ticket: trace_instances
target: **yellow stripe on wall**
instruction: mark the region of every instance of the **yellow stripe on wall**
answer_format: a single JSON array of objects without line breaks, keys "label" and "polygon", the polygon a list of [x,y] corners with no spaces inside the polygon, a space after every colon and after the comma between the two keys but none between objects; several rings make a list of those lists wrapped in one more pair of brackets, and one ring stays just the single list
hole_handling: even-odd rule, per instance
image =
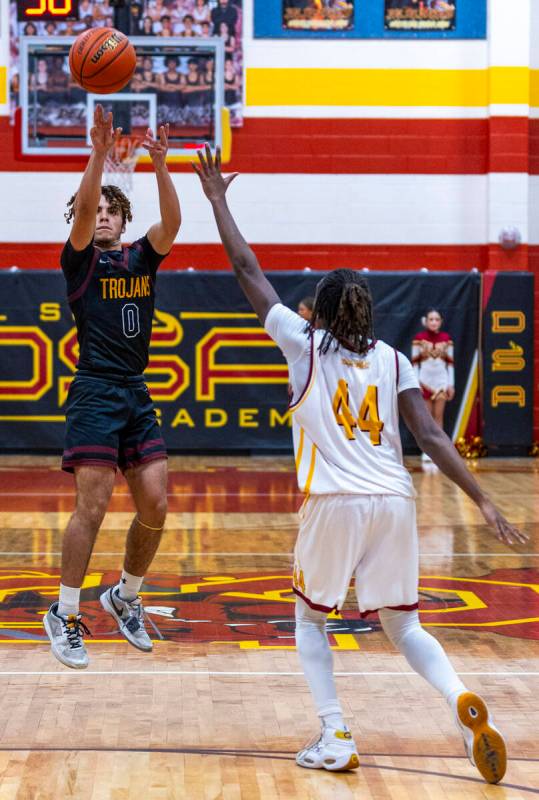
[{"label": "yellow stripe on wall", "polygon": [[[360,69],[247,68],[246,73],[246,101],[248,106],[434,106],[479,107],[491,104],[528,104],[530,96],[531,71],[525,67],[494,67],[486,70]],[[532,71],[536,73],[535,82],[539,87],[539,71]]]},{"label": "yellow stripe on wall", "polygon": [[3,66],[0,66],[0,104],[5,104],[7,101],[7,78],[8,74],[7,67]]}]

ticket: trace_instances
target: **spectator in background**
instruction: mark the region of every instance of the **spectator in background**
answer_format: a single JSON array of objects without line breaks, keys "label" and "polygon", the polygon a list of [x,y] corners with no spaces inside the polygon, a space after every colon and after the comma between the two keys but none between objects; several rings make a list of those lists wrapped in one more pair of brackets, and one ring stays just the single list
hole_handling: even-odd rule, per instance
[{"label": "spectator in background", "polygon": [[49,21],[45,26],[45,31],[46,35],[53,36],[57,35],[57,27],[55,22],[53,21]]},{"label": "spectator in background", "polygon": [[227,54],[225,58],[224,80],[225,90],[225,104],[228,106],[232,106],[239,102],[239,92],[240,86],[232,58]]},{"label": "spectator in background", "polygon": [[165,61],[166,70],[158,76],[159,90],[166,92],[175,92],[182,91],[185,84],[185,77],[178,71],[179,59],[175,56],[168,56]]},{"label": "spectator in background", "polygon": [[203,38],[210,38],[211,34],[211,23],[206,21],[207,22],[202,22],[200,25],[200,36]]},{"label": "spectator in background", "polygon": [[154,23],[158,23],[162,18],[164,16],[168,14],[168,8],[164,1],[165,0],[150,0],[147,6],[147,13],[152,19]]},{"label": "spectator in background", "polygon": [[75,26],[77,25],[76,21],[72,20],[67,20],[64,25],[60,33],[61,35],[68,36],[74,36],[78,35],[79,29]]},{"label": "spectator in background", "polygon": [[207,0],[196,0],[195,5],[193,12],[193,16],[197,24],[201,25],[205,22],[210,23],[210,12]]},{"label": "spectator in background", "polygon": [[52,63],[52,67],[49,73],[48,87],[50,91],[61,95],[66,92],[69,86],[69,75],[66,69],[66,58],[61,55],[57,56],[53,56]]},{"label": "spectator in background", "polygon": [[27,22],[24,27],[23,31],[23,35],[28,36],[36,36],[38,33],[37,28],[35,24],[31,22]]},{"label": "spectator in background", "polygon": [[198,35],[194,29],[194,18],[191,14],[186,14],[183,20],[183,29],[179,35],[183,37],[194,37]]},{"label": "spectator in background", "polygon": [[308,322],[310,322],[312,315],[314,304],[314,298],[311,296],[309,296],[304,298],[299,302],[297,310],[298,315],[304,319]]},{"label": "spectator in background", "polygon": [[153,22],[152,17],[148,15],[143,18],[142,24],[141,35],[145,36],[149,36],[154,35],[153,26]]},{"label": "spectator in background", "polygon": [[142,81],[144,89],[150,88],[155,89],[159,88],[159,83],[157,73],[154,72],[153,65],[153,60],[151,56],[146,56],[143,60]]},{"label": "spectator in background", "polygon": [[80,0],[79,5],[79,19],[82,20],[87,16],[94,17],[94,13],[96,13],[96,9],[94,3],[90,0]]},{"label": "spectator in background", "polygon": [[238,19],[238,12],[236,7],[228,0],[219,0],[218,6],[211,11],[211,20],[213,25],[214,31],[218,32],[222,22],[226,22],[231,29],[235,29]]},{"label": "spectator in background", "polygon": [[30,86],[32,90],[44,91],[48,91],[49,87],[49,72],[48,63],[45,58],[38,58],[37,60],[35,72],[31,73]]},{"label": "spectator in background", "polygon": [[161,18],[161,29],[157,35],[165,37],[170,37],[174,35],[171,17],[168,15],[166,15]]},{"label": "spectator in background", "polygon": [[219,36],[224,40],[225,48],[225,53],[234,53],[236,49],[236,39],[231,30],[229,26],[226,22],[221,22],[219,32]]},{"label": "spectator in background", "polygon": [[113,16],[114,12],[110,4],[110,0],[102,0],[102,3],[96,3],[95,8],[93,15],[98,25],[103,25],[104,21],[107,17]]}]

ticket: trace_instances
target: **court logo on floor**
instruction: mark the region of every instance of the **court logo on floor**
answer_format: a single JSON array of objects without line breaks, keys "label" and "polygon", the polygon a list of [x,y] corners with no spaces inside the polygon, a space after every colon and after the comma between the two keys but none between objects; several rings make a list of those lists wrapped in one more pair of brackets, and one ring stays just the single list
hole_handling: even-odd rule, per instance
[{"label": "court logo on floor", "polygon": [[[152,574],[143,588],[142,596],[148,619],[148,629],[153,638],[182,643],[200,643],[235,646],[244,649],[292,649],[294,645],[294,601],[290,574],[236,573],[232,575],[217,575],[179,578],[173,574]],[[539,616],[537,612],[539,589],[539,571],[532,569],[506,569],[476,577],[422,576],[420,580],[420,612],[423,625],[485,631],[518,638],[539,639]],[[0,570],[0,643],[47,641],[41,624],[44,613],[58,594],[59,570]],[[99,602],[99,595],[119,578],[116,572],[92,572],[86,577],[81,596],[81,609],[93,635],[89,642],[122,642],[111,618],[104,612]],[[361,621],[351,602],[342,615],[332,614],[329,620],[329,632],[332,648],[340,650],[358,650],[358,634],[367,634],[379,627],[376,616]]]}]

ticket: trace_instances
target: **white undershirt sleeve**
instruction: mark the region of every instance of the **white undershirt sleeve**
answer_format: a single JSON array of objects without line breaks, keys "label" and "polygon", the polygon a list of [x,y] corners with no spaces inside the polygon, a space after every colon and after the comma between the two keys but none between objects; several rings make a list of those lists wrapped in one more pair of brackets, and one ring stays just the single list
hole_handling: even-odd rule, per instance
[{"label": "white undershirt sleeve", "polygon": [[413,388],[420,388],[416,373],[407,357],[397,350],[398,357],[399,371],[398,385],[397,389],[398,393]]},{"label": "white undershirt sleeve", "polygon": [[278,303],[271,308],[266,318],[264,327],[268,334],[275,342],[283,353],[289,365],[292,365],[306,353],[310,346],[310,338],[306,330],[307,326],[305,320],[282,304]]}]

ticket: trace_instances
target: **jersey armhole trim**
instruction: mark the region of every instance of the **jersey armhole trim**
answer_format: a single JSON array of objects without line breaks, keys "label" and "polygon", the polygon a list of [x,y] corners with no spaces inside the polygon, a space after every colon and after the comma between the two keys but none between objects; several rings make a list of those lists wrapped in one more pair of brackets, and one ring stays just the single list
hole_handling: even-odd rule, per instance
[{"label": "jersey armhole trim", "polygon": [[309,372],[305,387],[296,402],[289,405],[289,411],[293,413],[302,405],[311,390],[314,380],[316,370],[315,367],[315,355],[314,350],[315,346],[314,337],[314,332],[311,328],[310,335],[311,347]]},{"label": "jersey armhole trim", "polygon": [[399,386],[400,372],[400,368],[398,355],[398,351],[394,348],[395,359],[396,369],[396,384],[397,394],[398,392]]},{"label": "jersey armhole trim", "polygon": [[84,294],[87,289],[93,275],[98,258],[99,258],[100,252],[97,248],[94,247],[94,252],[88,271],[84,280],[80,287],[73,293],[68,296],[68,302],[71,303],[77,300]]}]

